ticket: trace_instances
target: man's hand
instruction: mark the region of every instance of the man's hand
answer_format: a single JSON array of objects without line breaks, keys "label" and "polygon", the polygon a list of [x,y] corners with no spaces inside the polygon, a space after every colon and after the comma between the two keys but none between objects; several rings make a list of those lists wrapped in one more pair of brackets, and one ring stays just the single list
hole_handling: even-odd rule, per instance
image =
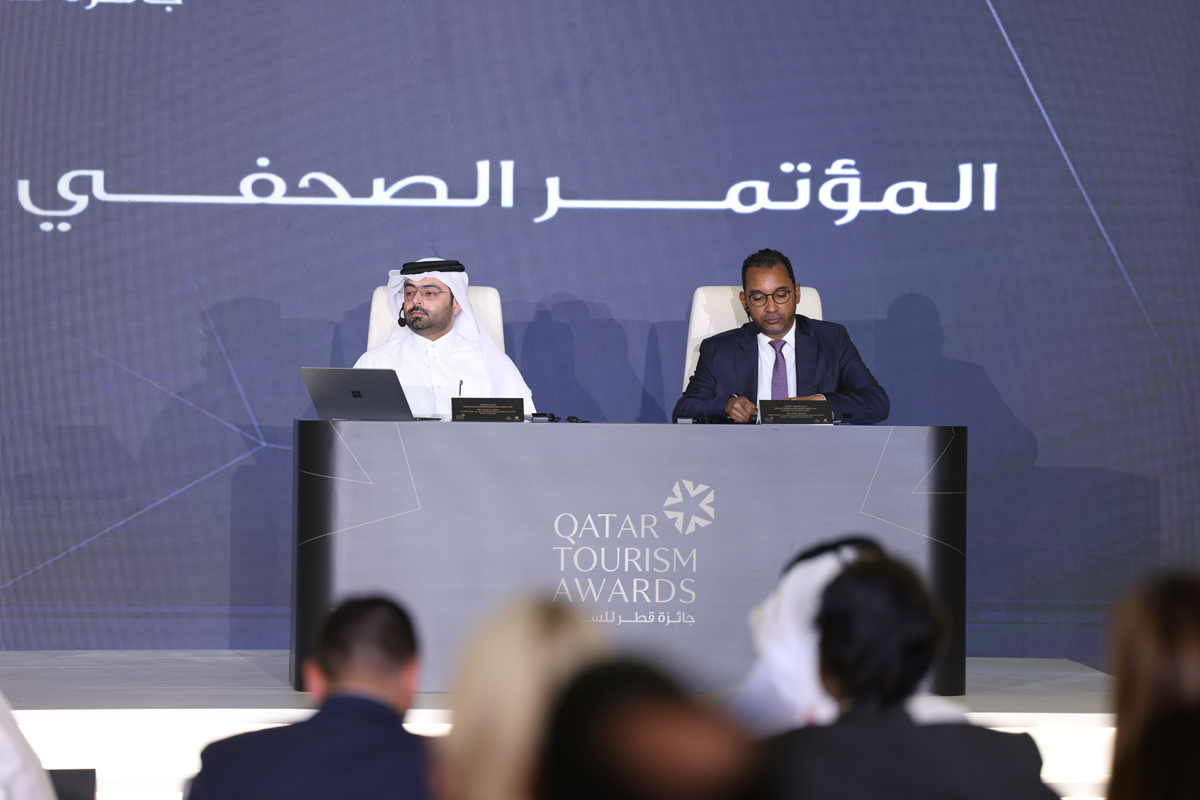
[{"label": "man's hand", "polygon": [[750,421],[751,417],[757,415],[757,407],[748,398],[737,396],[731,396],[725,406],[725,412],[734,422],[741,423],[746,423]]}]

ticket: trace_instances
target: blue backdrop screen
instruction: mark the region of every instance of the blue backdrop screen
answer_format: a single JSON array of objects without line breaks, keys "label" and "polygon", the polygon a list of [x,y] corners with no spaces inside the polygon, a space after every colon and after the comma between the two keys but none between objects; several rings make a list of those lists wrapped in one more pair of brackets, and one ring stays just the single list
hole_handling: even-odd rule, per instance
[{"label": "blue backdrop screen", "polygon": [[1065,656],[1100,665],[1110,603],[1146,571],[1200,558],[1200,319],[1200,56],[1200,12],[1189,2],[1027,4],[1008,0],[760,2],[283,2],[0,0],[0,309],[2,314],[0,648],[268,648],[288,646],[291,419],[312,414],[299,366],[351,366],[365,348],[370,294],[399,263],[427,256],[456,258],[503,295],[506,345],[543,410],[604,422],[665,423],[683,384],[687,311],[696,285],[737,283],[741,259],[764,246],[788,253],[802,283],[820,289],[825,318],[843,323],[892,400],[892,424],[970,426],[968,644],[971,655]]}]

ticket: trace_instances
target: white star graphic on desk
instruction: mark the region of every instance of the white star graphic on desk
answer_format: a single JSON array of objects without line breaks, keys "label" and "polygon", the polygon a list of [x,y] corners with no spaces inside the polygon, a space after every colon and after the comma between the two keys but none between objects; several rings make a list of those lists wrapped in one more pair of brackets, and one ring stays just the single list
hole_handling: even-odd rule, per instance
[{"label": "white star graphic on desk", "polygon": [[[672,493],[664,503],[664,508],[673,505],[684,502],[685,499],[681,490],[681,483],[688,493],[688,498],[694,498],[707,490],[708,494],[703,500],[698,502],[698,510],[693,510],[685,532],[683,525],[688,512],[681,510],[668,510],[663,512],[668,518],[674,522],[675,527],[686,535],[691,533],[698,527],[704,527],[709,525],[716,516],[712,505],[714,500],[715,490],[711,490],[709,486],[685,480],[675,482]],[[699,514],[699,510],[705,512],[707,518]]]}]

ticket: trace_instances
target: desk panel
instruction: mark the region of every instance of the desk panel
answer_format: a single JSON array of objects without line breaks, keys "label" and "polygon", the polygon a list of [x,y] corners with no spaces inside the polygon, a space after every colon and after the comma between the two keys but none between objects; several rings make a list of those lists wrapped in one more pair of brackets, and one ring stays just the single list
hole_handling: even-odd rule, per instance
[{"label": "desk panel", "polygon": [[447,692],[457,652],[481,616],[509,597],[535,592],[575,606],[624,648],[646,654],[687,677],[696,691],[715,691],[738,683],[754,660],[746,614],[772,589],[791,556],[817,542],[853,533],[869,534],[924,574],[951,615],[951,640],[935,675],[936,692],[963,694],[966,472],[966,428],[905,427],[334,422],[295,421],[293,686],[316,619],[344,597],[377,591],[399,598],[415,616],[423,651],[425,692]]}]

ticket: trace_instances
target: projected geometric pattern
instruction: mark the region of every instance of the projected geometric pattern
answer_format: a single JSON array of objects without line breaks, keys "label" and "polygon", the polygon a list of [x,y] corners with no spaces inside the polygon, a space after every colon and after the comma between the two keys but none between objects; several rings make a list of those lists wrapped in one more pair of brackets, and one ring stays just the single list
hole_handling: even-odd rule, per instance
[{"label": "projected geometric pattern", "polygon": [[143,374],[105,355],[71,336],[65,336],[69,341],[112,366],[219,424],[247,438],[254,446],[247,452],[196,478],[94,534],[0,584],[0,591],[41,570],[162,505],[180,496],[209,479],[251,457],[260,450],[267,448],[291,451],[292,447],[267,442],[233,365],[222,341],[221,334],[208,311],[193,278],[191,283],[203,315],[251,423],[253,434],[186,399]]}]

